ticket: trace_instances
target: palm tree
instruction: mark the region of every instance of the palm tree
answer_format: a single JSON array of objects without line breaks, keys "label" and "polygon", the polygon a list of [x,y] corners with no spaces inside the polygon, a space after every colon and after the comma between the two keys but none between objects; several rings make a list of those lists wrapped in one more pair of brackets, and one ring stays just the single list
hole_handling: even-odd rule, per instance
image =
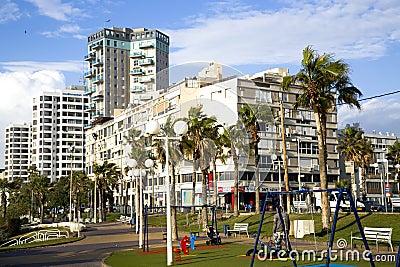
[{"label": "palm tree", "polygon": [[2,207],[2,217],[6,219],[8,202],[7,199],[7,193],[10,194],[16,189],[21,187],[21,181],[20,179],[16,179],[12,181],[10,181],[7,179],[0,179],[0,196]]},{"label": "palm tree", "polygon": [[273,121],[271,109],[267,106],[263,105],[250,106],[249,104],[245,104],[240,108],[238,112],[241,119],[245,127],[250,135],[250,145],[254,153],[255,179],[255,213],[258,214],[260,213],[260,196],[259,173],[259,161],[260,157],[259,154],[258,145],[261,139],[258,133],[260,128],[258,123],[261,121],[266,121],[268,122]]},{"label": "palm tree", "polygon": [[44,207],[46,202],[46,198],[49,188],[49,180],[46,176],[37,174],[30,177],[29,185],[32,191],[34,196],[37,200],[39,202],[40,208],[40,223],[43,223],[44,211]]},{"label": "palm tree", "polygon": [[115,163],[109,163],[108,161],[104,161],[102,165],[94,163],[93,167],[93,171],[96,176],[97,187],[99,191],[99,204],[100,218],[105,222],[105,195],[106,191],[110,190],[116,185],[118,178],[122,175],[118,167]]},{"label": "palm tree", "polygon": [[[373,149],[370,141],[364,138],[364,131],[356,129],[354,126],[349,126],[342,130],[339,135],[338,140],[339,144],[337,148],[340,152],[341,155],[344,155],[345,161],[352,161],[355,163],[355,167],[361,167],[363,171],[362,176],[362,196],[364,200],[366,197],[366,168],[369,164],[372,157]],[[353,185],[355,183],[354,174],[353,172],[351,184]]]},{"label": "palm tree", "polygon": [[[182,146],[187,154],[190,154],[193,164],[193,174],[192,178],[193,183],[192,194],[192,206],[194,206],[196,175],[196,171],[200,168],[202,175],[202,197],[203,201],[202,216],[202,220],[203,228],[205,229],[208,223],[207,208],[206,209],[207,201],[207,187],[209,168],[213,150],[215,146],[213,140],[216,140],[218,135],[218,129],[215,118],[210,118],[205,115],[202,110],[203,106],[198,106],[196,107],[191,107],[188,112],[188,118],[186,120],[188,124],[188,132],[182,139]],[[194,209],[192,209],[193,213]]]},{"label": "palm tree", "polygon": [[238,194],[239,190],[238,186],[239,182],[239,156],[238,152],[242,151],[246,152],[249,144],[246,144],[245,139],[246,141],[246,135],[242,128],[243,127],[239,120],[236,124],[230,126],[226,129],[221,137],[223,145],[228,148],[233,161],[234,167],[234,215],[236,218],[239,214],[239,208],[237,204],[238,202]]},{"label": "palm tree", "polygon": [[[312,109],[315,117],[318,137],[320,180],[322,189],[327,189],[328,184],[327,173],[327,155],[326,132],[327,114],[335,110],[336,106],[336,101],[340,104],[344,103],[350,106],[360,108],[360,105],[357,99],[362,95],[361,91],[352,84],[349,76],[350,72],[349,66],[341,60],[334,60],[333,55],[329,54],[325,54],[319,55],[311,46],[307,46],[303,51],[302,67],[298,73],[292,76],[284,76],[281,86],[283,90],[288,90],[293,85],[297,85],[300,92],[299,96],[294,104],[294,108],[302,107]],[[329,225],[329,205],[327,192],[322,192],[322,225],[324,229],[328,229]]]},{"label": "palm tree", "polygon": [[[171,209],[171,222],[172,240],[174,241],[178,240],[178,231],[176,217],[176,206],[175,189],[176,181],[175,166],[179,166],[179,164],[182,159],[182,154],[173,141],[171,139],[168,143],[170,173],[171,173],[170,193]],[[166,152],[164,148],[164,144],[163,140],[158,139],[153,141],[153,145],[155,152],[155,159],[159,161],[163,167],[166,163]],[[172,117],[169,116],[161,130],[164,136],[173,136],[174,134],[173,126],[176,121],[172,121]],[[167,176],[166,179],[170,179]]]},{"label": "palm tree", "polygon": [[388,147],[388,152],[386,156],[387,156],[388,160],[391,160],[393,165],[394,167],[395,165],[395,170],[397,181],[397,186],[399,186],[398,175],[399,171],[400,159],[400,142],[396,141],[395,141],[393,145]]},{"label": "palm tree", "polygon": [[89,189],[91,185],[90,184],[90,180],[88,176],[82,171],[74,171],[72,174],[73,182],[72,193],[74,197],[74,202],[75,210],[78,214],[79,219],[80,217],[80,208],[84,199],[85,199],[86,193]]}]

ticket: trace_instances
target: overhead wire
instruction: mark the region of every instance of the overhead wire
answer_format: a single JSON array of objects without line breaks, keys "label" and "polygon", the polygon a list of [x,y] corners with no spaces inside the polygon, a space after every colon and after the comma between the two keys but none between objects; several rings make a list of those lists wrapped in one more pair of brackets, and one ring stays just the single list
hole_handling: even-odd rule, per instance
[{"label": "overhead wire", "polygon": [[[364,98],[359,99],[358,101],[362,101],[369,100],[382,97],[395,94],[398,93],[400,93],[400,90],[395,91],[391,92],[378,95],[370,97]],[[346,104],[347,103],[337,103],[337,107],[338,106]]]}]

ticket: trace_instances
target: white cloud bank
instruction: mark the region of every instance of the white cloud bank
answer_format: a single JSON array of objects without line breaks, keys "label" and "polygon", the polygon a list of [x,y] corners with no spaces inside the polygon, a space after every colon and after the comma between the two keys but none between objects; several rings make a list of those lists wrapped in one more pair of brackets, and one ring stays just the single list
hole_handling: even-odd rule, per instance
[{"label": "white cloud bank", "polygon": [[285,1],[284,6],[274,10],[256,10],[249,6],[244,6],[234,1],[221,2],[213,7],[213,14],[203,14],[186,19],[191,22],[185,28],[177,29],[165,29],[164,31],[171,36],[172,45],[171,62],[175,64],[192,61],[206,61],[214,59],[225,64],[239,65],[246,64],[272,64],[299,63],[301,55],[300,51],[307,45],[312,45],[318,50],[324,52],[335,53],[338,57],[347,59],[362,58],[374,58],[383,56],[391,42],[399,42],[400,36],[400,2],[396,0],[374,1],[370,0],[362,1],[346,1],[342,0],[328,1],[315,1]]},{"label": "white cloud bank", "polygon": [[384,133],[388,132],[393,133],[400,137],[400,103],[397,99],[391,98],[380,98],[378,99],[373,99],[362,103],[362,109],[359,111],[355,109],[351,109],[346,106],[339,107],[338,113],[339,129],[346,127],[346,124],[360,123],[360,127],[364,129],[366,133],[372,133],[373,130]]},{"label": "white cloud bank", "polygon": [[[65,80],[64,75],[57,71],[39,70],[40,71],[26,72],[8,72],[0,73],[0,88],[2,94],[0,98],[0,112],[1,116],[0,125],[0,131],[2,135],[0,139],[0,155],[4,155],[5,141],[5,127],[12,123],[22,123],[26,122],[31,123],[32,117],[32,109],[33,97],[36,96],[44,91],[52,91],[65,88]],[[3,167],[4,161],[0,159],[0,168]]]}]

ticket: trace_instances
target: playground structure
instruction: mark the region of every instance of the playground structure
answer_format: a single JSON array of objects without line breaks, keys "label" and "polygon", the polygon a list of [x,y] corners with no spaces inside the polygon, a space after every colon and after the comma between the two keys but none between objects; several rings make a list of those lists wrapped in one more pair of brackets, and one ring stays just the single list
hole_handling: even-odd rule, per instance
[{"label": "playground structure", "polygon": [[[209,231],[207,235],[210,240],[208,242],[211,244],[219,245],[221,243],[221,239],[219,237],[217,219],[216,213],[217,214],[215,205],[195,205],[193,206],[171,206],[171,208],[175,208],[176,209],[180,208],[182,209],[201,208],[205,207],[207,208],[211,208],[212,212],[211,221],[211,226],[209,225],[207,226]],[[149,240],[148,236],[149,232],[148,227],[148,221],[149,211],[153,210],[166,209],[166,207],[165,206],[157,207],[150,207],[146,206],[145,209],[144,227],[143,244],[144,244],[143,249],[144,252],[149,252]],[[191,236],[196,234],[194,232],[189,234],[191,235]],[[209,227],[211,227],[213,231],[210,231]]]},{"label": "playground structure", "polygon": [[[301,190],[281,192],[267,192],[265,198],[257,234],[256,234],[254,246],[251,257],[250,267],[253,267],[258,244],[260,243],[260,235],[261,231],[266,210],[267,199],[274,196],[287,195],[309,194],[321,192],[338,192],[338,201],[337,201],[333,219],[330,238],[328,246],[325,266],[330,267],[330,261],[337,222],[339,209],[340,209],[340,202],[342,201],[344,193],[348,193],[348,188],[334,188],[336,189],[316,190]],[[349,193],[348,195],[351,207],[350,210],[354,214],[356,221],[358,227],[366,250],[370,251],[369,245],[368,245],[360,219],[357,212],[356,206],[351,194]],[[287,232],[282,215],[281,207],[279,205],[277,199],[277,208],[280,220],[283,226],[285,234]],[[290,242],[288,235],[285,235],[286,239],[286,248],[289,255],[292,250]],[[368,257],[369,257],[371,266],[375,267],[372,253],[369,253]],[[292,257],[293,266],[297,267],[296,259]]]}]

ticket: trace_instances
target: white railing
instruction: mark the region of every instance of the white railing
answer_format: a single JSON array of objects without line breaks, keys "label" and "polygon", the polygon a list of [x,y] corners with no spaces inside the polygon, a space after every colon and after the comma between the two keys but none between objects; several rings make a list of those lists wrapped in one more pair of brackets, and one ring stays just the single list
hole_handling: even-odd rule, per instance
[{"label": "white railing", "polygon": [[12,239],[0,245],[0,247],[11,246],[26,244],[30,243],[47,241],[52,239],[69,238],[70,236],[68,231],[64,230],[55,229],[51,229],[49,230],[42,230],[28,233],[18,238]]}]

